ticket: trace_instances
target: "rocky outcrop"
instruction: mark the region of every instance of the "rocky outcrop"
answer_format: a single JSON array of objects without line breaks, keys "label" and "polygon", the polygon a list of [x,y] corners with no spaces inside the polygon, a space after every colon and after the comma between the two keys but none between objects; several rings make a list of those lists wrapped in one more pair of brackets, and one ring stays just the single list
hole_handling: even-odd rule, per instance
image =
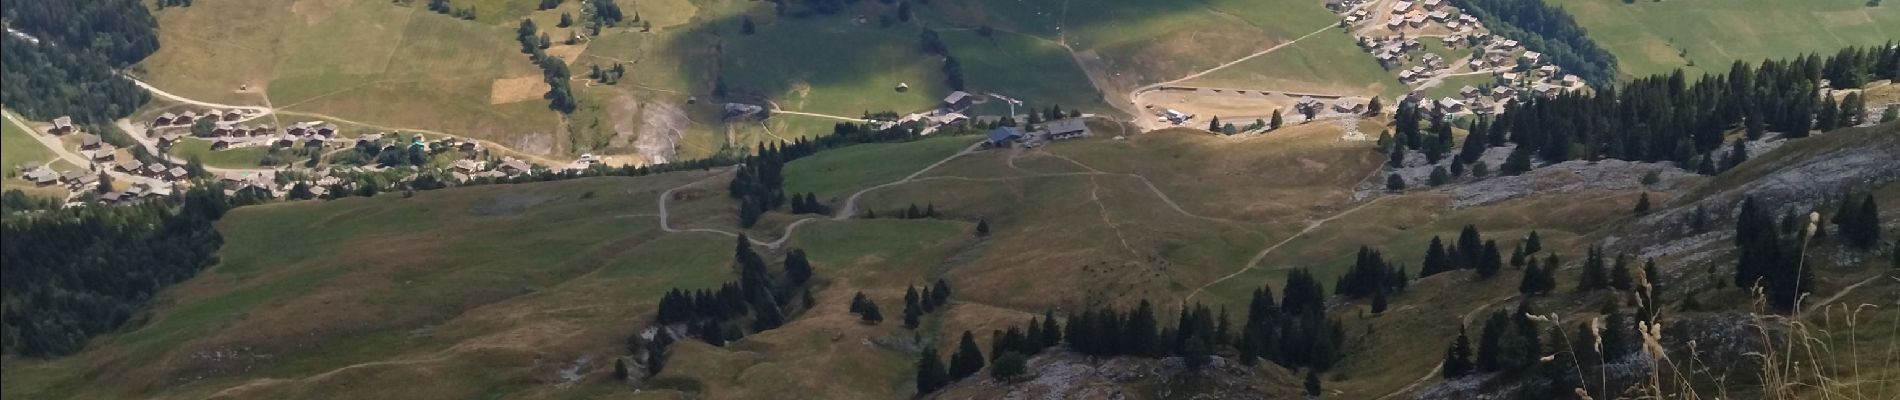
[{"label": "rocky outcrop", "polygon": [[1174,398],[1220,400],[1301,398],[1298,381],[1283,369],[1269,363],[1258,367],[1248,367],[1228,358],[1214,357],[1204,368],[1189,370],[1184,359],[1177,357],[1158,359],[1127,357],[1100,359],[1070,352],[1050,351],[1029,359],[1028,375],[1013,382],[1000,382],[985,375],[979,375],[963,379],[929,397],[935,399],[1005,399],[1018,400],[1041,399],[1131,399]]}]

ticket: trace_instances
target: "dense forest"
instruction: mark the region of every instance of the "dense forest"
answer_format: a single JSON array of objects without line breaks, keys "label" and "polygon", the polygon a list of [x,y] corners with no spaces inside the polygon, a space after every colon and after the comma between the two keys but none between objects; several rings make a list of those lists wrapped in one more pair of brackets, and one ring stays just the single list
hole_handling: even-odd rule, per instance
[{"label": "dense forest", "polygon": [[1475,16],[1495,33],[1518,41],[1528,49],[1544,53],[1553,63],[1595,85],[1606,87],[1616,81],[1618,71],[1615,57],[1592,41],[1570,15],[1561,8],[1539,1],[1501,0],[1450,0],[1453,5]]},{"label": "dense forest", "polygon": [[64,355],[81,350],[90,336],[115,330],[135,315],[161,288],[189,278],[215,261],[214,254],[223,241],[212,225],[230,206],[219,185],[190,191],[179,197],[124,207],[90,206],[7,216],[0,226],[6,240],[0,242],[0,308],[0,343],[6,352],[37,357]]},{"label": "dense forest", "polygon": [[149,99],[149,95],[127,80],[117,76],[116,69],[132,65],[158,49],[155,20],[140,2],[132,0],[65,1],[59,0],[19,0],[8,2],[2,13],[11,32],[0,40],[0,76],[6,83],[6,90],[0,92],[0,102],[34,120],[48,120],[68,115],[81,124],[103,123],[128,115]]}]

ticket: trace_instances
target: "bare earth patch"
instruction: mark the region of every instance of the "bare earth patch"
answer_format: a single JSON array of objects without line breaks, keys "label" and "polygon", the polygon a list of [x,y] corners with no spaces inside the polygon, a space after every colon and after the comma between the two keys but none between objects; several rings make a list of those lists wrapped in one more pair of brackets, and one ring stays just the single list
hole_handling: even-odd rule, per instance
[{"label": "bare earth patch", "polygon": [[575,45],[560,45],[552,46],[545,50],[546,54],[559,58],[571,65],[575,64],[588,47],[585,41]]},{"label": "bare earth patch", "polygon": [[507,78],[494,80],[491,85],[489,104],[494,105],[512,103],[540,98],[550,88],[540,76],[523,76],[521,77]]}]

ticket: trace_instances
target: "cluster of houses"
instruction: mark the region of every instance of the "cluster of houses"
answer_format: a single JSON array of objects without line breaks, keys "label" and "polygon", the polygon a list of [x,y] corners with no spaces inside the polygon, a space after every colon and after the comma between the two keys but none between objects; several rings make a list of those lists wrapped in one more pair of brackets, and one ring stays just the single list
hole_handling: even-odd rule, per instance
[{"label": "cluster of houses", "polygon": [[[82,169],[71,170],[61,173],[36,161],[18,166],[19,177],[38,186],[62,186],[74,193],[88,193],[98,191],[100,184],[99,173]],[[106,166],[106,168],[132,175],[142,176],[168,183],[182,181],[189,177],[186,171],[180,167],[170,167],[159,164],[146,165],[128,157],[125,161]],[[98,202],[110,204],[134,200],[150,196],[167,196],[173,192],[170,185],[135,182],[123,190],[112,190],[104,192],[97,197]]]},{"label": "cluster of houses", "polygon": [[[1420,1],[1398,1],[1393,3],[1385,27],[1393,31],[1400,31],[1406,29],[1422,29],[1431,24],[1441,24],[1452,32],[1465,32],[1482,29],[1482,24],[1474,17],[1446,4],[1444,0],[1422,0]],[[1365,10],[1356,10],[1346,13],[1345,23],[1356,23],[1370,19],[1370,13]]]},{"label": "cluster of houses", "polygon": [[38,162],[30,162],[18,166],[17,172],[19,177],[38,186],[45,186],[64,185],[73,191],[90,190],[98,183],[97,175],[82,170],[73,170],[62,173]]},{"label": "cluster of houses", "polygon": [[1043,142],[1072,139],[1085,137],[1091,134],[1082,118],[1066,118],[1047,122],[1033,127],[1031,131],[1026,132],[1021,128],[1013,126],[1003,126],[994,128],[988,131],[986,145],[994,148],[1001,148],[1008,147],[1015,143],[1020,143],[1029,147],[1034,147]]},{"label": "cluster of houses", "polygon": [[1294,112],[1301,114],[1311,113],[1317,115],[1329,111],[1341,114],[1360,114],[1368,110],[1368,100],[1352,97],[1340,97],[1325,101],[1308,96],[1303,96],[1294,103]]},{"label": "cluster of houses", "polygon": [[1345,22],[1349,24],[1356,23],[1371,18],[1369,10],[1359,7],[1369,2],[1369,0],[1326,0],[1326,5],[1327,9],[1337,13],[1343,14]]},{"label": "cluster of houses", "polygon": [[188,110],[182,113],[176,113],[166,112],[154,118],[151,122],[153,128],[175,126],[191,126],[201,119],[212,119],[216,121],[237,121],[245,118],[245,113],[240,110],[211,110],[201,115],[196,112]]},{"label": "cluster of houses", "polygon": [[451,165],[451,177],[458,182],[465,182],[480,178],[501,178],[517,176],[532,171],[533,166],[528,162],[511,157],[504,157],[501,161],[496,163],[491,170],[489,163],[477,160],[467,159],[458,160]]}]

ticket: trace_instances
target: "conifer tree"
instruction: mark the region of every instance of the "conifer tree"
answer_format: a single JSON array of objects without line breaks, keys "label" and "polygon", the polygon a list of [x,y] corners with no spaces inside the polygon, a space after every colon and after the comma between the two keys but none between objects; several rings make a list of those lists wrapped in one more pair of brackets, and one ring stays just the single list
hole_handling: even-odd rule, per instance
[{"label": "conifer tree", "polygon": [[1544,273],[1534,258],[1532,259],[1528,266],[1524,267],[1524,272],[1520,280],[1519,289],[1520,294],[1531,296],[1542,294],[1540,279],[1540,274]]},{"label": "conifer tree", "polygon": [[850,304],[849,309],[850,313],[860,313],[864,312],[865,305],[871,301],[862,292],[858,292],[854,296]]},{"label": "conifer tree", "polygon": [[1471,356],[1472,351],[1469,338],[1461,327],[1460,333],[1454,340],[1447,350],[1441,369],[1442,374],[1445,379],[1455,379],[1464,376],[1472,371],[1473,367]]},{"label": "conifer tree", "polygon": [[948,304],[948,300],[952,293],[951,289],[944,280],[940,279],[935,283],[932,289],[927,291],[932,299],[931,303],[938,307],[940,307]]},{"label": "conifer tree", "polygon": [[1485,372],[1498,372],[1502,367],[1499,344],[1505,329],[1508,329],[1509,320],[1503,310],[1493,312],[1486,321],[1482,329],[1477,350],[1476,363],[1477,370]]},{"label": "conifer tree", "polygon": [[934,347],[926,346],[920,354],[916,376],[916,388],[919,395],[932,393],[946,385],[950,379],[943,363]]},{"label": "conifer tree", "polygon": [[903,324],[906,329],[916,329],[920,323],[920,318],[923,313],[921,309],[917,292],[913,286],[907,290],[905,297],[905,306],[903,318]]},{"label": "conifer tree", "polygon": [[966,330],[962,334],[959,345],[959,350],[952,356],[948,371],[951,380],[966,378],[980,371],[984,365],[984,357],[975,342],[974,336],[971,332]]},{"label": "conifer tree", "polygon": [[1285,123],[1280,109],[1275,109],[1272,114],[1268,124],[1269,130],[1277,130]]},{"label": "conifer tree", "polygon": [[1639,215],[1646,214],[1651,210],[1651,204],[1647,192],[1643,192],[1634,207],[1634,212]]},{"label": "conifer tree", "polygon": [[1386,290],[1382,289],[1376,290],[1371,303],[1371,312],[1374,314],[1381,314],[1388,308]]},{"label": "conifer tree", "polygon": [[990,228],[988,224],[986,219],[980,219],[975,229],[976,235],[978,237],[984,237],[988,236],[990,232]]},{"label": "conifer tree", "polygon": [[1388,177],[1386,186],[1387,190],[1395,192],[1405,191],[1406,187],[1406,184],[1403,178],[1397,173],[1391,173]]},{"label": "conifer tree", "polygon": [[1524,244],[1520,243],[1514,248],[1510,261],[1510,265],[1515,269],[1521,269],[1524,267],[1526,260],[1524,248]]},{"label": "conifer tree", "polygon": [[998,381],[1011,381],[1025,373],[1026,367],[1026,358],[1023,354],[1013,351],[1008,351],[997,357],[991,369],[991,376]]},{"label": "conifer tree", "polygon": [[1631,290],[1633,287],[1633,272],[1628,265],[1628,254],[1619,254],[1616,258],[1611,269],[1609,286],[1617,290]]},{"label": "conifer tree", "polygon": [[1424,277],[1433,275],[1450,270],[1450,259],[1440,238],[1435,236],[1431,241],[1424,259],[1420,276]]},{"label": "conifer tree", "polygon": [[[1843,233],[1849,244],[1863,250],[1874,248],[1880,240],[1881,229],[1879,211],[1874,197],[1870,192],[1863,200],[1851,215],[1849,222],[1843,225]],[[1845,204],[1842,208],[1854,208]]]},{"label": "conifer tree", "polygon": [[1541,240],[1537,231],[1533,230],[1528,235],[1524,243],[1524,247],[1526,255],[1538,253],[1542,250]]},{"label": "conifer tree", "polygon": [[1489,278],[1496,275],[1502,268],[1502,257],[1495,241],[1486,240],[1483,246],[1483,255],[1479,256],[1476,267],[1476,271],[1481,278]]},{"label": "conifer tree", "polygon": [[867,300],[864,306],[861,316],[862,321],[874,325],[881,323],[883,319],[880,310],[876,304]]}]

